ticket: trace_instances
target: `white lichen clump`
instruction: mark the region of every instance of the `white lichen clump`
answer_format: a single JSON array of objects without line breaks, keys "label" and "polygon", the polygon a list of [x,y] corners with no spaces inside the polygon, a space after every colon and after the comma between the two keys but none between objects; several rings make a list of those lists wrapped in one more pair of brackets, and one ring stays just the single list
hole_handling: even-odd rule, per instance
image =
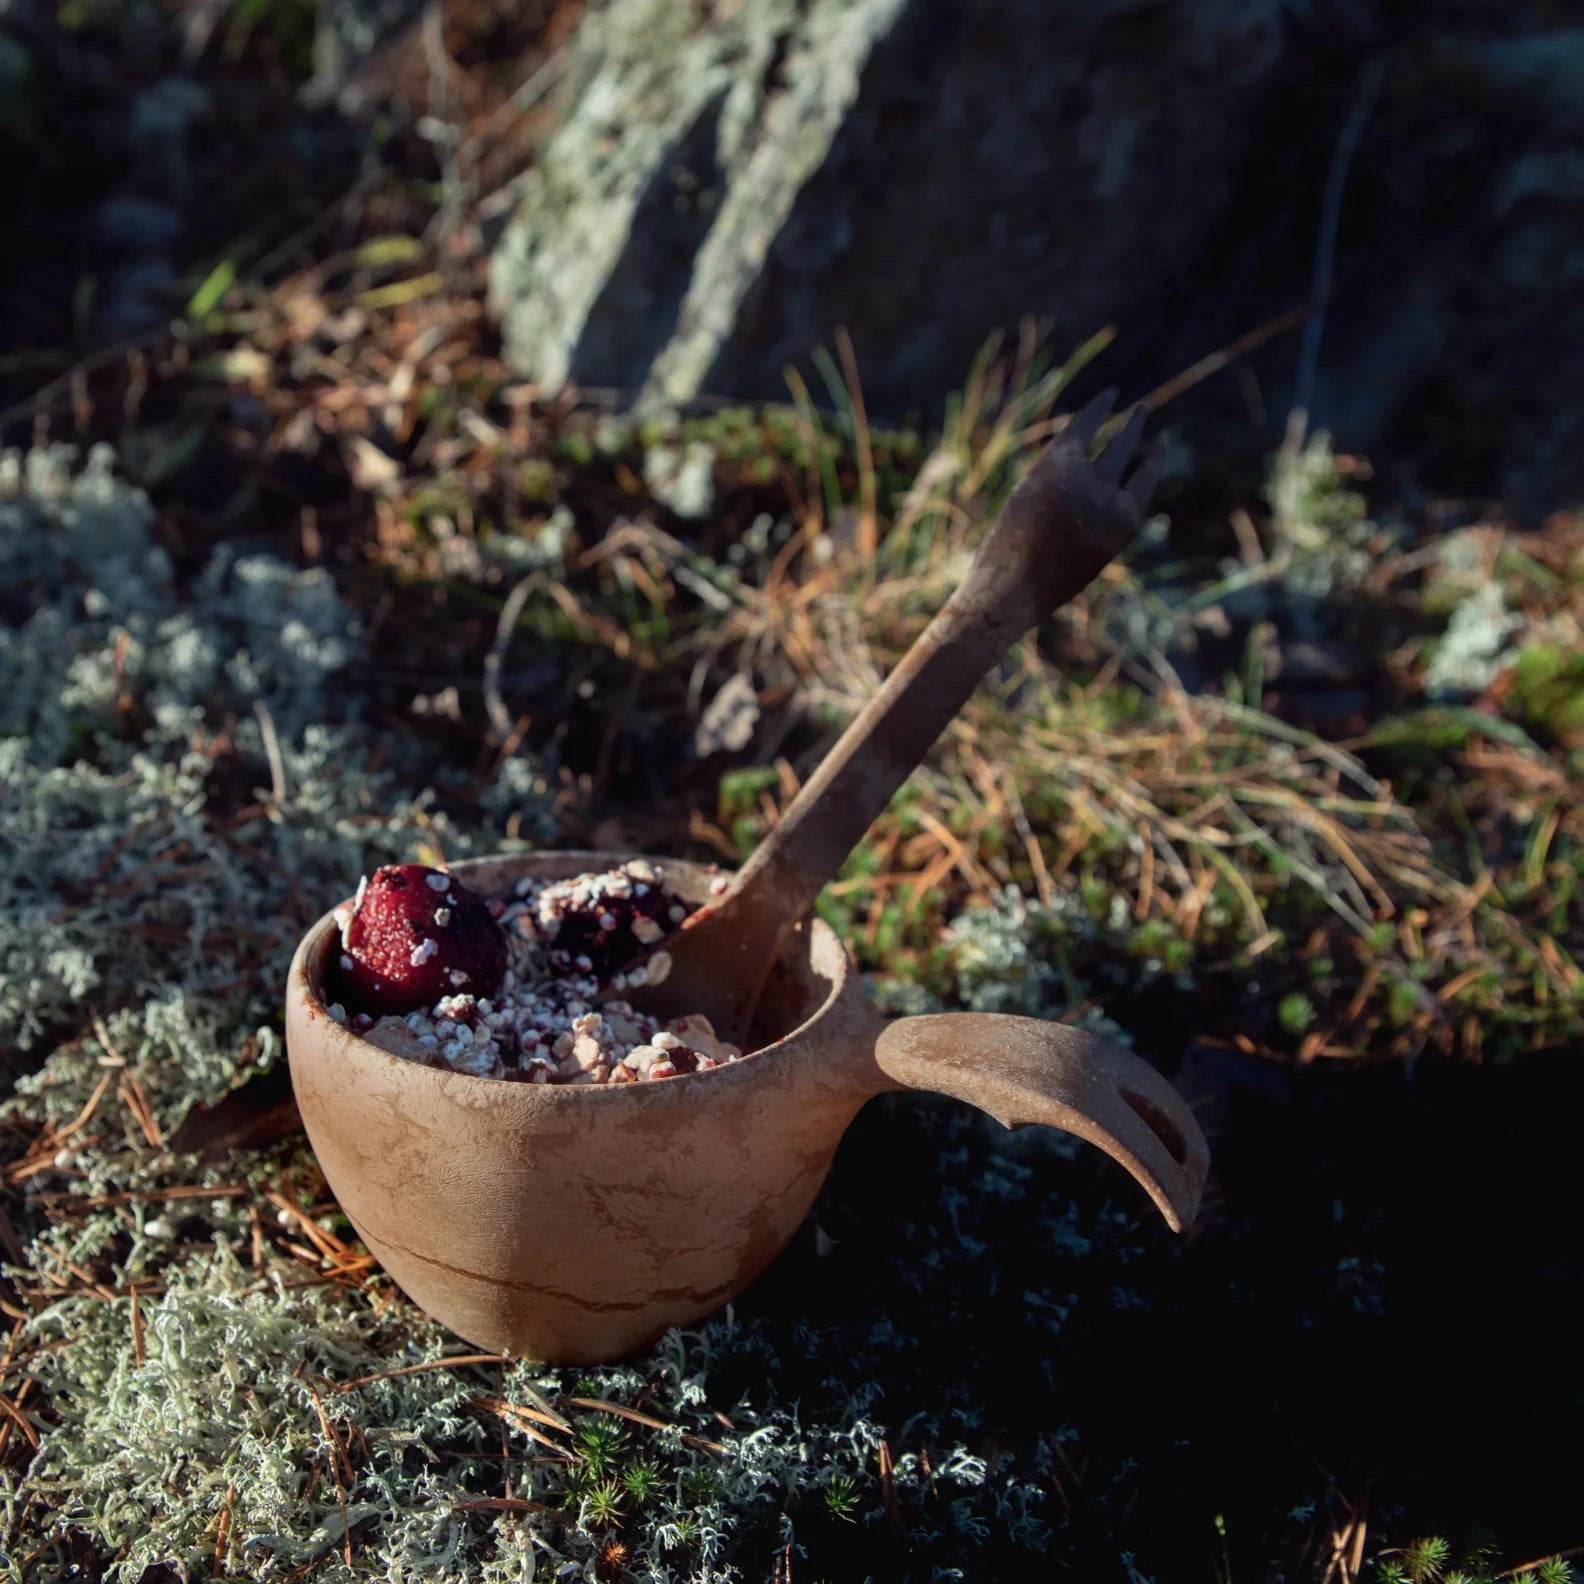
[{"label": "white lichen clump", "polygon": [[1435,700],[1481,692],[1516,658],[1517,652],[1510,639],[1525,625],[1522,617],[1508,608],[1500,582],[1494,580],[1482,584],[1467,595],[1453,611],[1445,633],[1435,647],[1424,680],[1426,695]]},{"label": "white lichen clump", "polygon": [[[360,651],[357,624],[324,571],[300,571],[273,557],[217,550],[187,599],[179,597],[145,497],[116,479],[108,451],[96,450],[80,468],[69,447],[0,457],[0,592],[26,598],[32,612],[20,626],[0,628],[0,1050],[27,1051],[83,1027],[85,1001],[104,1008],[110,1039],[139,1076],[163,1125],[174,1125],[195,1102],[210,1100],[279,1053],[277,976],[309,917],[307,897],[333,893],[345,875],[404,854],[415,840],[439,836],[461,853],[468,842],[429,810],[430,794],[402,786],[416,754],[398,743],[378,744],[336,682],[339,670]],[[102,1071],[92,1042],[68,1041],[22,1089],[50,1109],[81,1107]],[[181,1041],[160,1031],[181,1019]],[[368,770],[379,745],[385,768]]]}]

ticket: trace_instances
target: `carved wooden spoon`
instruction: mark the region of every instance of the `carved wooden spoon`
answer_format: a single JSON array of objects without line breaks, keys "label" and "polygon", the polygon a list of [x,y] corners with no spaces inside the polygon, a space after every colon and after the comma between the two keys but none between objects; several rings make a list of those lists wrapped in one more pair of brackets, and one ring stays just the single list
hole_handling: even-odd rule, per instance
[{"label": "carved wooden spoon", "polygon": [[672,964],[661,982],[610,992],[659,1017],[703,1012],[725,1040],[744,1041],[764,983],[786,937],[988,672],[1019,637],[1086,587],[1137,533],[1164,461],[1157,443],[1125,487],[1121,479],[1143,431],[1145,412],[1136,408],[1121,431],[1091,459],[1091,448],[1112,407],[1115,392],[1107,392],[1076,414],[1015,490],[977,550],[964,580],[801,789],[793,802],[719,899],[699,910],[639,962],[664,951]]}]

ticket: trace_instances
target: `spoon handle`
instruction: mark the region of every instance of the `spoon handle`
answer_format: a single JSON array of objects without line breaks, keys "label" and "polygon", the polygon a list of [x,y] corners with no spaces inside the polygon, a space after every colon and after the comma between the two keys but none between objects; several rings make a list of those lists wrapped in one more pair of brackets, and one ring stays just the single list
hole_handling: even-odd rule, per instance
[{"label": "spoon handle", "polygon": [[1134,535],[1135,524],[1062,512],[1035,470],[1019,489],[980,546],[963,581],[802,787],[767,837],[741,871],[738,894],[762,887],[774,895],[788,921],[802,916],[993,667],[1028,629],[1085,587]]},{"label": "spoon handle", "polygon": [[981,543],[960,586],[832,748],[719,902],[706,907],[664,945],[673,960],[671,983],[642,997],[651,1007],[678,998],[707,978],[718,1024],[744,1031],[782,942],[989,671],[1021,635],[1088,585],[1135,535],[1159,473],[1160,453],[1151,453],[1125,489],[1119,482],[1144,425],[1140,408],[1095,462],[1088,454],[1114,399],[1108,392],[1077,414],[1019,485]]}]

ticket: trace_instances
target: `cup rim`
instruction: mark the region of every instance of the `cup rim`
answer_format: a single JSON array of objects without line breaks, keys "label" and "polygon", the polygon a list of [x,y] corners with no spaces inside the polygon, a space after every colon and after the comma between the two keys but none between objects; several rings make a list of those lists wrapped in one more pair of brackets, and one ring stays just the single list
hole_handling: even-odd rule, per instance
[{"label": "cup rim", "polygon": [[[300,937],[288,971],[287,1003],[300,1001],[311,1020],[323,1019],[332,1044],[342,1044],[360,1059],[382,1058],[405,1072],[428,1074],[443,1085],[487,1086],[488,1091],[528,1089],[538,1104],[562,1104],[601,1093],[622,1096],[675,1091],[678,1081],[746,1082],[762,1057],[773,1057],[832,1011],[852,987],[854,969],[851,958],[830,925],[813,914],[807,920],[811,953],[816,942],[834,947],[839,969],[818,1005],[777,1039],[709,1071],[674,1074],[671,1078],[623,1084],[529,1084],[430,1066],[387,1051],[331,1017],[322,989],[322,965],[317,986],[312,968],[326,934],[337,927],[335,911],[353,898],[347,896],[334,904]],[[598,852],[581,849],[539,849],[531,851],[482,854],[446,863],[446,870],[462,874],[482,866],[543,859],[592,861],[588,867],[611,867],[637,859],[706,874],[710,868],[696,861],[645,853]]]}]

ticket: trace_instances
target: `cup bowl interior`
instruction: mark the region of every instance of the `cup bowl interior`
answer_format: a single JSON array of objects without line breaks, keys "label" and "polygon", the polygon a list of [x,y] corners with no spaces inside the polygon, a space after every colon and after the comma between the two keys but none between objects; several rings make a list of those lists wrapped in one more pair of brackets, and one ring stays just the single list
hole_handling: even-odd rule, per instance
[{"label": "cup bowl interior", "polygon": [[[836,999],[852,973],[850,960],[829,929],[816,920],[812,929],[800,929],[789,941],[768,981],[745,1045],[744,1060],[785,1039]],[[702,905],[710,900],[712,885],[732,872],[683,860],[636,854],[559,850],[547,852],[498,855],[458,861],[448,866],[475,894],[485,899],[503,894],[526,875],[553,881],[611,868],[640,857],[664,869],[667,885],[690,903]],[[303,996],[315,1013],[327,1013],[326,981],[338,934],[331,911],[318,920],[301,941],[293,966],[291,994]],[[708,1079],[707,1074],[684,1074],[664,1082],[671,1085],[687,1078]],[[601,1093],[601,1086],[574,1086],[577,1093]],[[347,1040],[368,1043],[346,1029]],[[494,1086],[502,1080],[474,1079]]]}]

